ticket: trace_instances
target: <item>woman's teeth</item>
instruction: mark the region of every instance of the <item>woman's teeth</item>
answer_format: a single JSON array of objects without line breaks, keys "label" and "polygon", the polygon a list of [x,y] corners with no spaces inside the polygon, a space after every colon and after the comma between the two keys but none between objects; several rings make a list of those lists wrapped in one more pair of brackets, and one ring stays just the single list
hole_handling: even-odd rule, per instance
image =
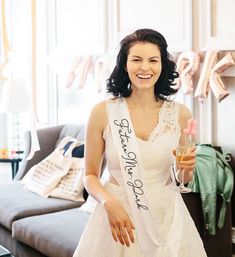
[{"label": "woman's teeth", "polygon": [[138,78],[143,79],[148,79],[152,77],[152,75],[137,75]]}]

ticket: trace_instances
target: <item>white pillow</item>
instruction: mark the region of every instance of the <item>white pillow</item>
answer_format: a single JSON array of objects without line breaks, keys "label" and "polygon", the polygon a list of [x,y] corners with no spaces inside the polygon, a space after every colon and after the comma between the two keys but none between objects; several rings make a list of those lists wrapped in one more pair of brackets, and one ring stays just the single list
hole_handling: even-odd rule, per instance
[{"label": "white pillow", "polygon": [[[59,184],[63,177],[67,175],[71,171],[72,167],[77,167],[76,162],[72,156],[72,150],[81,143],[77,139],[70,137],[64,137],[61,141],[55,150],[49,155],[44,159],[37,164],[32,167],[23,178],[21,181],[24,185],[24,188],[34,192],[44,197],[48,197],[53,189]],[[66,152],[64,154],[64,148],[69,142],[73,142],[69,146]]]},{"label": "white pillow", "polygon": [[76,201],[84,201],[83,194],[84,187],[83,182],[84,162],[84,158],[80,158],[72,157],[72,164],[70,168],[68,173],[64,176],[62,178],[56,187],[50,192],[50,196],[65,199]]}]

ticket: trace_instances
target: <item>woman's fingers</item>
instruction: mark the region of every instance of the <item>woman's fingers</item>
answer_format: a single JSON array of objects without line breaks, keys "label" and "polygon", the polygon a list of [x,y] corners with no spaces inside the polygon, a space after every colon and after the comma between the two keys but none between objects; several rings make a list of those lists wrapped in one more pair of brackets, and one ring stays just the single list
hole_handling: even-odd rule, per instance
[{"label": "woman's fingers", "polygon": [[125,245],[129,247],[130,245],[129,236],[128,238],[126,227],[124,226],[123,225],[120,229],[121,234],[124,241]]},{"label": "woman's fingers", "polygon": [[127,223],[127,225],[116,225],[115,227],[111,227],[112,235],[114,239],[117,243],[118,240],[123,246],[124,244],[129,247],[130,246],[130,242],[134,243],[134,235],[133,231],[134,227],[132,223],[130,222],[131,223]]},{"label": "woman's fingers", "polygon": [[118,241],[116,233],[115,228],[111,226],[111,232],[113,237],[116,242]]},{"label": "woman's fingers", "polygon": [[131,223],[133,222],[129,223],[126,225],[126,229],[129,236],[131,242],[134,243],[134,236],[133,229],[135,229],[133,224]]},{"label": "woman's fingers", "polygon": [[196,162],[197,161],[193,158],[191,159],[183,161],[185,160],[183,160],[179,162],[180,167],[181,166],[185,166],[183,165],[187,166],[190,166],[195,164]]},{"label": "woman's fingers", "polygon": [[192,152],[187,153],[182,159],[183,160],[179,161],[179,166],[181,169],[190,170],[194,169],[196,164],[196,147],[193,147],[191,151]]},{"label": "woman's fingers", "polygon": [[[190,150],[190,153],[196,154],[197,150],[198,152],[199,147],[197,146],[192,146]],[[173,149],[172,152],[173,155],[176,156],[176,149]]]},{"label": "woman's fingers", "polygon": [[118,239],[122,245],[124,245],[124,241],[120,227],[118,225],[115,227],[115,231]]},{"label": "woman's fingers", "polygon": [[195,167],[196,162],[192,160],[193,161],[183,161],[179,163],[179,166],[181,169],[190,170],[194,169]]}]

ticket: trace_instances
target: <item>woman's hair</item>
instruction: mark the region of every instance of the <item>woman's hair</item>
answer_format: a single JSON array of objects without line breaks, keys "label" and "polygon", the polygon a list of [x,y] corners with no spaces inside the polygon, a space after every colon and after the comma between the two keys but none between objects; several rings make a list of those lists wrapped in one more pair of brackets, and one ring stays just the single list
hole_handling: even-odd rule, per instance
[{"label": "woman's hair", "polygon": [[178,91],[170,86],[175,85],[174,80],[176,78],[179,76],[178,72],[176,70],[176,65],[171,56],[167,50],[167,43],[164,37],[158,32],[154,30],[150,29],[140,29],[127,36],[122,40],[120,44],[120,49],[116,61],[116,65],[109,78],[108,78],[106,87],[108,93],[110,93],[114,96],[121,96],[126,97],[130,96],[131,92],[130,81],[128,74],[126,70],[127,58],[129,53],[129,49],[136,43],[141,42],[151,43],[156,45],[160,48],[162,66],[162,70],[159,78],[155,84],[154,91],[156,99],[168,100],[170,95],[174,94]]}]

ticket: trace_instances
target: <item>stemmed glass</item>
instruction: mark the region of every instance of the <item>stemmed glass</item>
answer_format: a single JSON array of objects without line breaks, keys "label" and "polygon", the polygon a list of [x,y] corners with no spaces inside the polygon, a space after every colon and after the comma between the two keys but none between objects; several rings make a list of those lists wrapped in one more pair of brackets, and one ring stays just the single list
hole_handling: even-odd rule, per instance
[{"label": "stemmed glass", "polygon": [[[189,119],[187,128],[183,130],[184,135],[185,137],[185,141],[184,145],[181,145],[176,148],[176,159],[179,164],[180,164],[181,161],[186,161],[191,159],[190,154],[191,150],[194,145],[194,143],[192,137],[192,136],[196,134],[196,120],[194,119]],[[177,190],[181,193],[187,193],[191,192],[191,189],[187,187],[184,186],[184,169],[179,168],[175,173],[175,176],[178,177],[178,175],[182,175],[180,177],[180,184],[177,188]]]},{"label": "stemmed glass", "polygon": [[[192,146],[181,145],[176,148],[176,158],[178,163],[180,163],[182,161],[186,161],[190,159],[190,156],[189,156],[191,149]],[[184,186],[184,169],[179,168],[176,172],[177,175],[181,174],[180,175],[180,183],[178,187],[177,188],[180,193],[187,193],[191,192],[191,189],[187,187]]]}]

